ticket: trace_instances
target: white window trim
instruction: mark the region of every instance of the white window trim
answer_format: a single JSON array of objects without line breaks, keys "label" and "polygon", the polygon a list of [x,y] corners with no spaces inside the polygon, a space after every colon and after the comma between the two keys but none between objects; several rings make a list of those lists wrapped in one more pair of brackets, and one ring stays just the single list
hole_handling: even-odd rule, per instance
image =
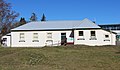
[{"label": "white window trim", "polygon": [[90,31],[90,39],[88,40],[97,40],[96,35],[96,31],[93,32],[95,32],[95,36],[92,36],[91,32],[93,31]]},{"label": "white window trim", "polygon": [[19,42],[25,42],[25,33],[20,33],[19,36]]},{"label": "white window trim", "polygon": [[[110,35],[108,34],[104,34],[104,41],[110,41]],[[105,35],[109,35],[108,36],[106,39]]]},{"label": "white window trim", "polygon": [[39,42],[39,37],[38,33],[33,33],[33,41],[31,42]]},{"label": "white window trim", "polygon": [[[108,34],[105,34],[104,37],[106,39],[109,39],[110,37],[110,35]],[[107,35],[109,36],[107,37],[105,37]]]},{"label": "white window trim", "polygon": [[83,32],[83,36],[80,36],[79,33],[81,31],[78,31],[78,39],[76,40],[85,40],[84,35],[84,31],[81,32]]},{"label": "white window trim", "polygon": [[51,33],[47,33],[47,39],[52,39],[52,33],[50,32]]}]

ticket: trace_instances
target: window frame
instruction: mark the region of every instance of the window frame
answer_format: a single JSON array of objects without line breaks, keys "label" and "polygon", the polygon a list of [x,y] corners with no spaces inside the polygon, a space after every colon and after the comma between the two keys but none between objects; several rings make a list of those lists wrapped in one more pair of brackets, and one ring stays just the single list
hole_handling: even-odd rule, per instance
[{"label": "window frame", "polygon": [[25,42],[25,33],[20,33],[19,36],[19,42]]},{"label": "window frame", "polygon": [[50,32],[48,33],[47,34],[47,39],[52,39],[52,33]]},{"label": "window frame", "polygon": [[84,36],[84,32],[83,31],[79,31],[78,34],[78,36]]},{"label": "window frame", "polygon": [[90,31],[90,40],[97,40],[96,35],[96,31]]},{"label": "window frame", "polygon": [[33,33],[33,41],[31,42],[39,42],[39,34],[37,33]]},{"label": "window frame", "polygon": [[[104,41],[110,41],[110,36],[107,34],[105,34],[104,37],[105,38]],[[106,37],[107,36],[109,37]]]},{"label": "window frame", "polygon": [[84,35],[84,31],[78,31],[78,35],[80,37],[76,39],[78,40],[85,40]]},{"label": "window frame", "polygon": [[105,34],[107,35],[104,35],[105,38],[109,38],[109,35]]},{"label": "window frame", "polygon": [[[92,31],[90,32],[91,36],[95,36],[94,37],[96,36],[96,32],[94,31]],[[92,33],[93,32],[95,33]]]}]

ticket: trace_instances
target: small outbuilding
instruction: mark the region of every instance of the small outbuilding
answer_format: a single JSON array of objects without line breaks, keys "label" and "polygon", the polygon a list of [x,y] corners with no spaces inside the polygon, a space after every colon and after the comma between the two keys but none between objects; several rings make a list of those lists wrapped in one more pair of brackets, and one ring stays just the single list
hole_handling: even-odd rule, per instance
[{"label": "small outbuilding", "polygon": [[11,45],[11,33],[9,33],[7,34],[3,36],[2,35],[1,41],[1,45],[4,47],[10,47]]}]

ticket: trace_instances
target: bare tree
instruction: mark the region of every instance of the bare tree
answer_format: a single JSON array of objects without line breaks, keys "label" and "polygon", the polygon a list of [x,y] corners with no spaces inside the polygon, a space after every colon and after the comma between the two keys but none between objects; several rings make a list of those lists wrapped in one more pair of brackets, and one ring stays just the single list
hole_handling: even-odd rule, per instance
[{"label": "bare tree", "polygon": [[[8,33],[9,30],[10,32],[11,25],[14,21],[17,16],[18,18],[19,14],[14,11],[11,10],[11,4],[6,2],[5,0],[0,0],[0,25],[1,33],[4,34]],[[4,33],[2,33],[3,30]],[[6,30],[6,28],[7,28],[7,29]],[[4,29],[5,29],[5,30],[4,31]]]}]

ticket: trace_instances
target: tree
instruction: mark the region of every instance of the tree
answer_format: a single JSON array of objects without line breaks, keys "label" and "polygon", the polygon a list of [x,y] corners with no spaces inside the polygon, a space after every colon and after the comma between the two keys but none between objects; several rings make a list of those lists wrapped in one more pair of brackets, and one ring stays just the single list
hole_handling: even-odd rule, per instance
[{"label": "tree", "polygon": [[21,17],[20,21],[20,25],[26,24],[26,22],[25,18],[23,18]]},{"label": "tree", "polygon": [[11,25],[11,28],[15,28],[25,24],[27,23],[25,19],[26,18],[21,17],[19,22],[17,22]]},{"label": "tree", "polygon": [[41,21],[46,21],[46,18],[44,14],[43,15]]},{"label": "tree", "polygon": [[1,31],[2,35],[3,35],[7,34],[5,33],[9,31],[6,30],[8,30],[7,25],[4,24]]},{"label": "tree", "polygon": [[20,15],[14,11],[11,10],[11,4],[6,2],[5,0],[0,0],[0,24],[1,26],[0,27],[2,35],[3,35],[9,32],[11,27],[11,24],[16,20],[14,19]]},{"label": "tree", "polygon": [[30,17],[30,21],[37,21],[37,17],[35,13],[32,13],[32,16]]}]

